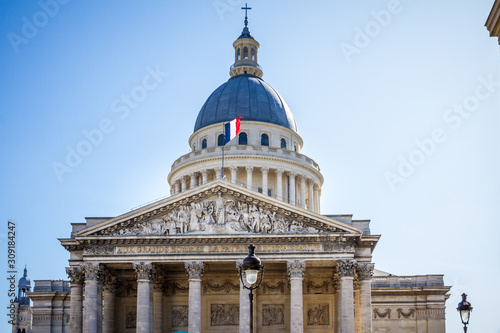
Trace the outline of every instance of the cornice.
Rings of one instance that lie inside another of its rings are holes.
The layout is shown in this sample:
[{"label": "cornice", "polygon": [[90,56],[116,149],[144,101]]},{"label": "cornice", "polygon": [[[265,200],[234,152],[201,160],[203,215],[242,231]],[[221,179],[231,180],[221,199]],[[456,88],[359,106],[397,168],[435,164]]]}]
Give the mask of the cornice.
[{"label": "cornice", "polygon": [[[305,162],[296,161],[296,160],[278,156],[268,155],[240,154],[233,154],[229,151],[225,150],[224,159],[226,161],[242,159],[262,160],[278,162],[308,170],[310,172],[317,177],[322,186],[324,179],[319,169],[317,169]],[[204,157],[201,155],[195,159],[180,164],[176,166],[172,166],[171,170],[167,178],[168,183],[171,185],[175,174],[179,173],[182,169],[187,168],[209,162],[217,162],[222,160],[222,156],[216,156]],[[229,163],[227,166],[230,167]],[[202,167],[199,168],[201,171]]]},{"label": "cornice", "polygon": [[492,37],[498,37],[499,45],[500,43],[500,0],[496,0],[493,5],[492,9],[485,24],[486,27],[490,33],[491,38]]}]

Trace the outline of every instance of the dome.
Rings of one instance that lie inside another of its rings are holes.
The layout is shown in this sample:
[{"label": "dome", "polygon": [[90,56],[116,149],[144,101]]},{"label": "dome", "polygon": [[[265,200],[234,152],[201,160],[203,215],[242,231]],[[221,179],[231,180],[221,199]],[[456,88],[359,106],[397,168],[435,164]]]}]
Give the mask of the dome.
[{"label": "dome", "polygon": [[18,287],[26,287],[26,286],[30,287],[31,285],[31,281],[29,277],[27,275],[27,269],[25,266],[23,277],[20,278],[18,282]]},{"label": "dome", "polygon": [[19,279],[18,286],[21,287],[31,286],[31,283],[30,278],[26,277],[22,277]]},{"label": "dome", "polygon": [[297,132],[297,128],[293,114],[287,104],[277,91],[259,77],[251,74],[242,74],[233,77],[216,89],[210,96],[204,104],[199,113],[195,124],[194,131],[213,124],[232,120],[237,117],[243,117],[242,121],[257,121],[275,124],[282,126]]}]

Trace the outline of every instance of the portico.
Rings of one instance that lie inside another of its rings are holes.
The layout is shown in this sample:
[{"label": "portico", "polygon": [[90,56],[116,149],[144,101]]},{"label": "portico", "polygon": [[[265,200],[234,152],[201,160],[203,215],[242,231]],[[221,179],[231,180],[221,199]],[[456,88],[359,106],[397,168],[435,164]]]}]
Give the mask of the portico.
[{"label": "portico", "polygon": [[[173,330],[188,330],[192,332],[246,332],[249,326],[240,324],[248,321],[248,312],[239,312],[249,306],[243,300],[248,299],[248,292],[240,287],[235,264],[240,262],[248,244],[255,243],[260,257],[266,267],[266,276],[261,289],[256,296],[256,327],[263,331],[280,327],[292,332],[331,332],[335,329],[353,333],[355,316],[368,331],[371,326],[370,305],[366,302],[359,304],[364,310],[355,313],[353,306],[340,309],[341,317],[336,319],[337,305],[354,300],[353,275],[365,276],[363,294],[370,293],[369,283],[373,266],[369,266],[371,255],[358,257],[357,253],[370,254],[380,237],[364,234],[354,221],[350,225],[318,215],[299,207],[286,205],[293,210],[285,210],[280,201],[240,187],[224,180],[217,180],[202,186],[202,192],[193,189],[142,208],[115,218],[92,225],[93,220],[84,225],[74,226],[73,238],[60,241],[73,254],[68,273],[71,280],[71,292],[77,295],[85,284],[85,305],[78,296],[71,303],[71,332],[147,332]],[[182,226],[172,235],[168,226],[169,216],[184,216],[178,209],[185,209],[190,217],[197,216],[198,229],[189,229],[182,233]],[[203,218],[209,211],[212,218],[204,225]],[[246,229],[250,226],[262,230],[258,234]],[[224,202],[224,210],[215,208],[219,202]],[[240,215],[236,221],[230,217],[234,214]],[[188,207],[181,204],[187,201],[193,203]],[[340,278],[340,284],[334,283],[336,277]],[[225,214],[220,224],[219,214]],[[195,214],[200,206],[201,214]]]}]

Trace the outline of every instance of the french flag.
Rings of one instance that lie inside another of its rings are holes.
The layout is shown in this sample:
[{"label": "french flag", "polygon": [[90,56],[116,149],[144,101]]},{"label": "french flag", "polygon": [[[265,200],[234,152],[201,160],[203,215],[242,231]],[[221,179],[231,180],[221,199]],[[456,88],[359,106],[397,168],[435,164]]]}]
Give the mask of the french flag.
[{"label": "french flag", "polygon": [[223,144],[226,144],[236,137],[240,132],[240,119],[244,117],[239,117],[229,122],[224,124],[224,129],[225,143]]}]

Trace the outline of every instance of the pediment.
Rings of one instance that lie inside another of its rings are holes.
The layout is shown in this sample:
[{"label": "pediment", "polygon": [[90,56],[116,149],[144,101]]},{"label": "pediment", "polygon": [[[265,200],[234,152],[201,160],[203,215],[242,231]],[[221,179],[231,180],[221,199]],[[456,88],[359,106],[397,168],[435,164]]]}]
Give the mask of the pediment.
[{"label": "pediment", "polygon": [[208,235],[279,234],[301,234],[336,233],[362,235],[362,230],[332,219],[238,186],[223,180],[218,180],[189,190],[81,230],[75,234],[76,237],[95,236],[135,236]]}]

